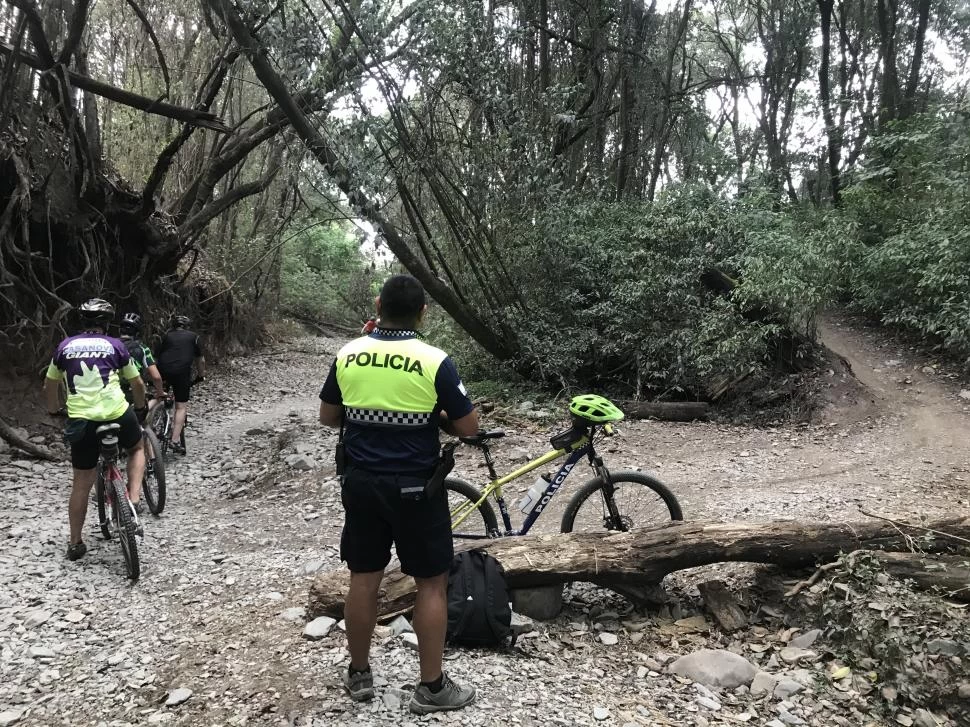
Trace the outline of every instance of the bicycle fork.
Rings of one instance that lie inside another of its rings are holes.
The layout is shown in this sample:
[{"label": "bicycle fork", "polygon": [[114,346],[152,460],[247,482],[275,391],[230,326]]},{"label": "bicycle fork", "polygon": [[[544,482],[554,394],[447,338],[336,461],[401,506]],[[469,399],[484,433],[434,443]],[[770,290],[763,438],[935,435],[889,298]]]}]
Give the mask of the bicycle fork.
[{"label": "bicycle fork", "polygon": [[623,531],[627,529],[624,524],[614,496],[616,491],[611,479],[610,474],[601,457],[591,454],[590,462],[596,474],[602,480],[603,485],[600,491],[603,499],[604,525],[607,530],[618,531]]}]

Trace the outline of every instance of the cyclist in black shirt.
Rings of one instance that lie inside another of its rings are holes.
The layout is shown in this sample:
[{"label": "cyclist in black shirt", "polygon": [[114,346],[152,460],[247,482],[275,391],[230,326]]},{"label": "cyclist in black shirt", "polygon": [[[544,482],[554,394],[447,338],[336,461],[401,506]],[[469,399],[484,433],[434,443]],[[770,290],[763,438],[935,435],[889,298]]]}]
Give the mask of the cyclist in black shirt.
[{"label": "cyclist in black shirt", "polygon": [[188,403],[192,384],[192,366],[194,361],[196,366],[199,382],[205,379],[205,360],[203,351],[198,335],[187,329],[191,322],[187,316],[178,315],[172,319],[172,329],[163,337],[156,356],[158,368],[164,381],[172,387],[175,401],[175,412],[170,445],[173,451],[185,455],[185,449],[180,443],[181,433],[186,420]]}]

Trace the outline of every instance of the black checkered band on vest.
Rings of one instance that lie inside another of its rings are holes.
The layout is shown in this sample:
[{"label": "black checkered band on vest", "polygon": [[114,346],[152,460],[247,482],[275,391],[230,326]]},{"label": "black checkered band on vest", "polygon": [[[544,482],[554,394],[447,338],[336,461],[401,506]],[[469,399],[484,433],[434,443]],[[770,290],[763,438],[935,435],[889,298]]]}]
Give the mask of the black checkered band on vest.
[{"label": "black checkered band on vest", "polygon": [[419,337],[418,332],[413,330],[386,329],[378,327],[374,329],[374,334],[387,337],[397,337],[406,338]]},{"label": "black checkered band on vest", "polygon": [[346,420],[350,422],[369,424],[377,424],[408,427],[417,427],[429,425],[431,418],[431,413],[398,412],[347,407],[345,410]]}]

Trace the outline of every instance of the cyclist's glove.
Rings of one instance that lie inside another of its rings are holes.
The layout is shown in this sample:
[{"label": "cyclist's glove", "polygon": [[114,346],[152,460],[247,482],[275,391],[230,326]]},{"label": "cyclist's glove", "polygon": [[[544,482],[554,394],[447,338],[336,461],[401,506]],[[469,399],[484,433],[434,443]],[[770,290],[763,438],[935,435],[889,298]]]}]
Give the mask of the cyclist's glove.
[{"label": "cyclist's glove", "polygon": [[139,423],[142,424],[145,422],[148,412],[148,406],[139,408],[135,408],[135,412]]}]

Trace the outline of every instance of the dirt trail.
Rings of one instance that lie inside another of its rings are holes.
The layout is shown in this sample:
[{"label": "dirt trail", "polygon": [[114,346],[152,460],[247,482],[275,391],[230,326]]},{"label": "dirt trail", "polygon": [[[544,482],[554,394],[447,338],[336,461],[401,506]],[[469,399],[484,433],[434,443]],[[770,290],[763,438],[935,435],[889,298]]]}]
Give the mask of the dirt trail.
[{"label": "dirt trail", "polygon": [[946,371],[939,363],[903,345],[884,338],[885,331],[867,329],[845,319],[825,319],[819,327],[819,339],[830,349],[848,361],[856,378],[867,388],[874,406],[871,413],[895,415],[900,418],[899,435],[914,446],[945,454],[952,463],[966,462],[970,432],[970,402],[960,397],[959,376]]},{"label": "dirt trail", "polygon": [[[347,702],[337,676],[347,657],[339,629],[318,643],[303,640],[301,611],[313,572],[341,568],[337,546],[343,516],[331,463],[334,434],[316,423],[317,393],[339,340],[317,339],[289,345],[281,352],[239,359],[215,371],[193,404],[189,458],[172,465],[167,513],[146,523],[142,579],[133,589],[123,584],[118,548],[87,533],[92,552],[77,565],[64,561],[68,468],[0,452],[0,710],[19,714],[17,725],[187,725],[405,725],[423,723],[401,709],[417,664],[414,652],[382,633],[373,661],[386,697],[363,709]],[[970,506],[967,483],[970,418],[956,378],[945,372],[921,373],[928,362],[852,323],[833,319],[822,329],[825,342],[848,359],[872,395],[864,396],[833,372],[829,387],[833,403],[814,424],[753,427],[715,423],[627,422],[602,451],[612,468],[652,470],[674,490],[688,518],[854,520],[861,506],[887,513],[947,513]],[[672,636],[668,616],[626,613],[626,602],[600,589],[576,587],[566,612],[525,641],[526,653],[449,653],[448,670],[462,681],[474,681],[482,693],[478,707],[445,722],[476,725],[532,725],[706,725],[754,712],[749,696],[725,693],[720,713],[697,707],[695,690],[653,667],[668,653],[732,646],[763,667],[771,652],[736,645],[764,634],[724,637],[715,632]],[[493,414],[483,424],[504,426],[510,435],[493,448],[501,471],[548,450],[548,439],[564,422],[539,423],[516,416],[498,421]],[[813,725],[835,724],[844,713],[852,724],[884,724],[864,697],[832,709],[819,705],[810,687],[792,708]],[[456,473],[477,485],[485,478],[479,454],[463,447]],[[557,530],[560,509],[579,485],[571,479],[540,522],[541,530]],[[695,578],[687,573],[673,585],[689,616]],[[177,686],[194,691],[184,706],[166,707],[159,703]],[[610,647],[597,638],[599,628],[618,634],[620,644]],[[294,468],[301,453],[311,470]],[[593,719],[597,710],[608,710],[608,720]]]}]

